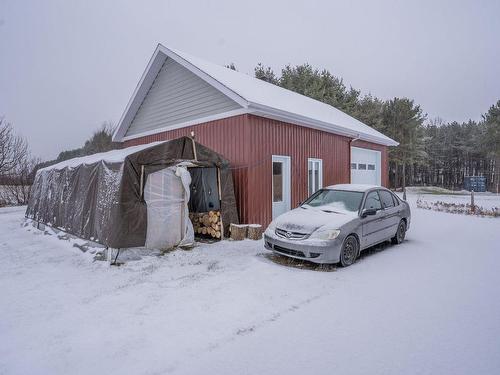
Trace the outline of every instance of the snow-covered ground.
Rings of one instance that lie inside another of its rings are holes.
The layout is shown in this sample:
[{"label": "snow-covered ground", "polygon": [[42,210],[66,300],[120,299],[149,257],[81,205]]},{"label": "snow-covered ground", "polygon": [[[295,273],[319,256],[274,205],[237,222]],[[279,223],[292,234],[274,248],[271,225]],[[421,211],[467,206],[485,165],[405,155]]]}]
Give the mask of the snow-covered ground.
[{"label": "snow-covered ground", "polygon": [[274,261],[262,247],[262,241],[224,242],[214,245],[202,245],[191,251],[178,250],[162,257],[146,256],[119,267],[110,267],[104,262],[92,262],[92,256],[63,241],[29,227],[22,227],[24,208],[2,208],[0,214],[0,374],[166,374],[449,374],[500,374],[500,220],[413,209],[412,227],[402,245],[381,247],[370,251],[349,268],[326,272],[288,267]]}]

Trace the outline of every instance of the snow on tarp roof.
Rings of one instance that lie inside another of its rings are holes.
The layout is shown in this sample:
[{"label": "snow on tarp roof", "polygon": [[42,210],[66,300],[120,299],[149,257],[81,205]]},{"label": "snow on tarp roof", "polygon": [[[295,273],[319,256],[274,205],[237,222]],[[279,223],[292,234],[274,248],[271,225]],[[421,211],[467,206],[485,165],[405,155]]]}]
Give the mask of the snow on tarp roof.
[{"label": "snow on tarp roof", "polygon": [[261,80],[249,75],[206,61],[183,52],[168,48],[160,44],[155,51],[121,119],[113,138],[116,141],[121,141],[125,135],[132,120],[166,58],[171,58],[240,104],[246,112],[335,133],[380,144],[392,146],[398,145],[397,142],[358,120],[330,105]]},{"label": "snow on tarp roof", "polygon": [[80,165],[89,165],[101,161],[112,163],[119,162],[123,162],[127,156],[139,151],[152,147],[163,142],[154,142],[151,143],[119,149],[109,151],[65,160],[56,164],[52,165],[39,169],[39,171],[46,171],[54,169],[57,170],[61,170],[67,167],[72,168],[76,167]]}]

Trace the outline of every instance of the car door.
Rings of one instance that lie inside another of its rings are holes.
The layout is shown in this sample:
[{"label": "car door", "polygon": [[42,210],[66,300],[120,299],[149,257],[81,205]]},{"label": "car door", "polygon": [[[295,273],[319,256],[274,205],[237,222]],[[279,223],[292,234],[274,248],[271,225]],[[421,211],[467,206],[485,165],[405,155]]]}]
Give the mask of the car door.
[{"label": "car door", "polygon": [[392,193],[386,190],[379,190],[379,195],[381,200],[382,206],[384,213],[383,226],[384,238],[392,238],[396,233],[397,229],[400,219],[399,208],[395,205]]},{"label": "car door", "polygon": [[384,217],[384,213],[382,209],[382,205],[378,191],[375,190],[368,193],[365,199],[363,209],[376,209],[376,215],[369,215],[361,219],[362,227],[362,247],[368,247],[377,243],[384,240],[384,231],[383,233],[384,226],[383,221]]}]

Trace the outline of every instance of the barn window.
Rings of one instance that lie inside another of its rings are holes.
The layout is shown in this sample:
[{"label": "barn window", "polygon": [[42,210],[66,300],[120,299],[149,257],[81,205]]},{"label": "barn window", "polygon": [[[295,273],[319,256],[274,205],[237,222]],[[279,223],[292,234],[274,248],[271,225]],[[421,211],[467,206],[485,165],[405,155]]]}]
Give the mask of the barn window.
[{"label": "barn window", "polygon": [[368,164],[368,170],[375,170],[375,165],[373,164]]},{"label": "barn window", "polygon": [[281,162],[273,162],[273,202],[282,202],[283,200],[283,163]]},{"label": "barn window", "polygon": [[322,175],[322,159],[316,159],[308,158],[308,195],[311,195],[318,190],[322,188],[323,181],[322,180],[323,176]]},{"label": "barn window", "polygon": [[357,164],[355,163],[351,163],[351,168],[352,170],[356,170],[357,168]]},{"label": "barn window", "polygon": [[361,170],[365,170],[367,169],[367,165],[365,164],[359,163],[358,165],[358,169]]}]

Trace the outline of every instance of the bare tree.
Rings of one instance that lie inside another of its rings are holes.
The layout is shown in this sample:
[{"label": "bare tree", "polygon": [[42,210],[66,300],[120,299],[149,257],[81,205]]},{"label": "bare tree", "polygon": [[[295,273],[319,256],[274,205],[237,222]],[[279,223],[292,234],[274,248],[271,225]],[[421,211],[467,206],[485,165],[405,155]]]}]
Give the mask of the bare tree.
[{"label": "bare tree", "polygon": [[15,134],[11,125],[2,117],[0,120],[0,180],[8,176],[28,153],[28,146],[25,139]]},{"label": "bare tree", "polygon": [[31,186],[33,182],[35,174],[35,169],[40,160],[32,157],[27,153],[19,162],[4,180],[4,184],[0,190],[0,200],[10,205],[23,205],[27,204],[29,199]]},{"label": "bare tree", "polygon": [[29,198],[30,188],[33,180],[35,167],[39,160],[31,157],[26,140],[22,137],[15,134],[11,125],[4,120],[4,118],[0,118],[0,205],[13,205],[27,204]]}]

